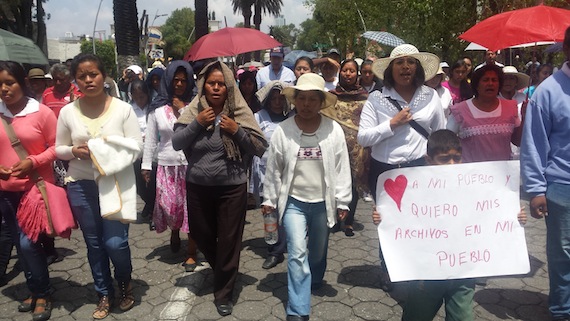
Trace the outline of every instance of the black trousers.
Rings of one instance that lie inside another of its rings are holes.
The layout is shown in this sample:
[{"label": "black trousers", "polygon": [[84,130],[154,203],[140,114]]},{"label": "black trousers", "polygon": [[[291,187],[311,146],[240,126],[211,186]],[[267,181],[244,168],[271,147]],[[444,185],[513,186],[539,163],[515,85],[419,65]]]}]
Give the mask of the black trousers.
[{"label": "black trousers", "polygon": [[189,226],[192,237],[214,271],[214,293],[215,303],[220,304],[227,303],[232,300],[233,291],[238,272],[243,233],[245,222],[247,199],[247,184],[224,186],[207,186],[187,183],[187,196],[189,219]]}]

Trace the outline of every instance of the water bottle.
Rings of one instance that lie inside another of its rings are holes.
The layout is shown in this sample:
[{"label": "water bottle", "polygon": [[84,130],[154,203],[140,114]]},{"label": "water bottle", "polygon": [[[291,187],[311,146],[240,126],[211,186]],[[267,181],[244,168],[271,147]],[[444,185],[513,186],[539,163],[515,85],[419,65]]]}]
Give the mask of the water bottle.
[{"label": "water bottle", "polygon": [[274,210],[264,215],[264,220],[265,242],[270,245],[272,245],[276,243],[278,239],[278,215],[276,210]]}]

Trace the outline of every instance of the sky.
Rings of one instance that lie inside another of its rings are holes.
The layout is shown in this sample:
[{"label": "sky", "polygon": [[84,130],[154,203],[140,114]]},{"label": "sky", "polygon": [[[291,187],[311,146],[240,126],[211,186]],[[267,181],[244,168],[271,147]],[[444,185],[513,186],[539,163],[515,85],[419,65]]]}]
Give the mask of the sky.
[{"label": "sky", "polygon": [[[65,37],[66,32],[72,32],[75,37],[84,34],[90,35],[93,33],[97,11],[100,1],[94,0],[49,0],[44,5],[45,11],[52,17],[46,21],[47,35],[49,39]],[[159,15],[168,14],[177,9],[187,7],[194,9],[194,0],[137,0],[137,7],[139,18],[145,8],[149,18],[149,26],[157,14],[154,25],[162,25],[168,17]],[[312,16],[310,10],[303,5],[304,0],[283,0],[282,12],[287,24],[294,23],[297,27],[304,21]],[[243,22],[243,16],[233,13],[230,0],[208,0],[208,10],[215,12],[216,19],[223,22],[225,16],[229,27],[233,27],[237,22]],[[113,0],[102,0],[101,7],[96,23],[95,31],[105,30],[107,38],[110,34],[110,26],[113,22]],[[275,24],[274,16],[262,16],[262,32],[269,32],[269,26]],[[98,38],[102,33],[96,32],[95,34]]]}]

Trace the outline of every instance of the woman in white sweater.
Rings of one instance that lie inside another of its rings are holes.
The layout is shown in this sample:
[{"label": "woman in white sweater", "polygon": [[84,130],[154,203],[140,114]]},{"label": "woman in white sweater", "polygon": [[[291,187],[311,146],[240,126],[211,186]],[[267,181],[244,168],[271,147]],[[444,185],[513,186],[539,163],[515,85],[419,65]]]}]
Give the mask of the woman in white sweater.
[{"label": "woman in white sweater", "polygon": [[280,123],[272,135],[264,184],[264,200],[261,211],[265,214],[278,209],[280,220],[284,226],[287,234],[288,262],[288,289],[287,320],[308,320],[310,313],[310,301],[311,289],[321,285],[326,268],[329,228],[335,225],[338,219],[343,220],[346,216],[352,196],[350,167],[347,148],[343,131],[339,124],[328,118],[321,116],[320,109],[332,106],[336,103],[336,96],[324,91],[324,79],[317,74],[307,73],[299,78],[296,86],[284,88],[282,92],[290,103],[295,103],[296,115]]},{"label": "woman in white sweater", "polygon": [[[84,96],[62,108],[58,121],[56,139],[56,154],[59,159],[70,161],[65,181],[67,185],[68,198],[75,218],[80,225],[88,250],[87,255],[94,281],[94,285],[99,297],[99,302],[93,314],[93,319],[102,319],[108,316],[113,301],[115,296],[110,264],[112,261],[114,268],[114,274],[119,286],[119,307],[123,312],[131,309],[135,302],[132,290],[131,276],[132,270],[131,255],[128,239],[129,224],[119,220],[104,219],[101,214],[100,201],[100,192],[94,177],[94,165],[87,142],[94,139],[117,136],[132,140],[138,144],[138,150],[142,150],[142,137],[136,116],[130,105],[118,99],[107,95],[104,88],[105,70],[100,58],[91,54],[81,54],[74,59],[71,70],[76,82]],[[123,189],[125,193],[132,192],[132,197],[136,198],[133,166],[128,166],[132,179],[132,187]]]}]

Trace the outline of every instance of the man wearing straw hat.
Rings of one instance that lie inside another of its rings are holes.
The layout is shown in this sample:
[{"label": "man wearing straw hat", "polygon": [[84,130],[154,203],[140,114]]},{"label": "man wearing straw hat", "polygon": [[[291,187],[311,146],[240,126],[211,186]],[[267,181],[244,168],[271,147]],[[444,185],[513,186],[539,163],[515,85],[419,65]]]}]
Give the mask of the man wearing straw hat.
[{"label": "man wearing straw hat", "polygon": [[524,190],[530,195],[530,211],[532,216],[536,218],[545,218],[547,230],[546,245],[550,289],[549,296],[549,308],[553,320],[564,321],[570,320],[570,203],[568,197],[570,193],[570,150],[568,142],[570,131],[570,27],[567,27],[563,44],[563,50],[567,58],[561,69],[541,83],[531,98],[526,114],[521,150],[521,169]]}]

